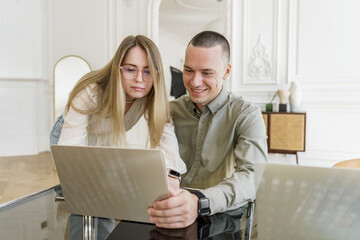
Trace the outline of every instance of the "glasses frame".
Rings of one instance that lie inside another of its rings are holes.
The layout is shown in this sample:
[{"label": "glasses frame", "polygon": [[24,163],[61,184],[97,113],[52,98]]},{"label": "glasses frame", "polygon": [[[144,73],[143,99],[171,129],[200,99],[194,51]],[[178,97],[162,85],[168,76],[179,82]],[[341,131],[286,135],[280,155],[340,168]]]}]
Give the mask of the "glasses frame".
[{"label": "glasses frame", "polygon": [[[142,71],[142,77],[143,81],[148,81],[152,80],[152,78],[151,73],[150,73],[149,73],[148,78],[149,76],[148,80],[146,77],[143,76],[145,76],[143,71],[146,69],[137,69],[139,68],[135,67],[130,65],[126,65],[124,66],[120,66],[120,69],[125,69],[127,67],[131,68],[130,67],[136,68],[137,71],[135,77],[131,79],[132,78],[126,78],[123,76],[124,79],[129,80],[135,80],[138,76],[139,71]],[[149,72],[151,71],[150,70],[148,67],[147,69],[149,69]]]}]

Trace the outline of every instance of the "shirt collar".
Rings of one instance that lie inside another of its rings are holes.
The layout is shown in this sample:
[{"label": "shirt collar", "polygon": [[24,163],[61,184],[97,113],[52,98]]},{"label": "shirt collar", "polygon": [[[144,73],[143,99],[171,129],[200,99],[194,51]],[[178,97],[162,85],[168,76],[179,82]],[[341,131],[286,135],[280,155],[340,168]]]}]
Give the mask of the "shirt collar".
[{"label": "shirt collar", "polygon": [[[213,100],[208,104],[205,107],[207,106],[214,115],[220,108],[224,106],[226,100],[228,95],[228,92],[222,88],[222,89],[216,98]],[[189,110],[190,112],[195,114],[196,113],[200,114],[199,109],[198,111],[196,105],[192,102],[190,97],[189,97],[186,102]]]},{"label": "shirt collar", "polygon": [[215,114],[219,109],[223,107],[227,98],[228,94],[228,92],[222,88],[222,89],[216,98],[213,100],[208,104],[207,105],[210,110],[213,113],[211,114]]}]

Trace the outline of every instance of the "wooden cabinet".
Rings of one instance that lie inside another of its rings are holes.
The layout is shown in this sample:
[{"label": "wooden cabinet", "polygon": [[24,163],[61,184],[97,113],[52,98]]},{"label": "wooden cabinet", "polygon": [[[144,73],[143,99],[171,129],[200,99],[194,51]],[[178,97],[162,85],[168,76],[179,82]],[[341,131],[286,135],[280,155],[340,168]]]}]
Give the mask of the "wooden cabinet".
[{"label": "wooden cabinet", "polygon": [[266,128],[266,132],[268,137],[268,151],[271,153],[284,153],[295,154],[300,151],[302,152],[305,151],[306,127],[306,113],[294,113],[272,112],[264,112],[263,116]]}]

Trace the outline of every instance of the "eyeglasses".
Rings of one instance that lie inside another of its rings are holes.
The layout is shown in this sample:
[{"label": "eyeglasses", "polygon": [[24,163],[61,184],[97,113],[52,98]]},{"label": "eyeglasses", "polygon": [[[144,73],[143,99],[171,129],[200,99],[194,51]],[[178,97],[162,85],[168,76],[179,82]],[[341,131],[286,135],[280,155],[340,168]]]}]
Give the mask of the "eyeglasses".
[{"label": "eyeglasses", "polygon": [[146,81],[153,79],[151,78],[150,69],[148,68],[141,69],[137,69],[137,67],[132,66],[128,66],[127,65],[123,66],[120,66],[120,68],[122,72],[123,78],[127,80],[134,80],[137,76],[139,71],[142,71],[142,78],[145,82]]}]

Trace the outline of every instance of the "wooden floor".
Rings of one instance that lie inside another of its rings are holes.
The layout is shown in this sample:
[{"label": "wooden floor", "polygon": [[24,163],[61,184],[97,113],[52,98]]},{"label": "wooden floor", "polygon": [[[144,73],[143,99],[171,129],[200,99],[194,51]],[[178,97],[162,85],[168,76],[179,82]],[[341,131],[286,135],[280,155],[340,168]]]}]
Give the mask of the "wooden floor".
[{"label": "wooden floor", "polygon": [[50,152],[43,152],[38,155],[28,156],[4,157],[0,157],[0,204],[12,200],[22,197],[27,195],[59,184],[58,178]]}]

